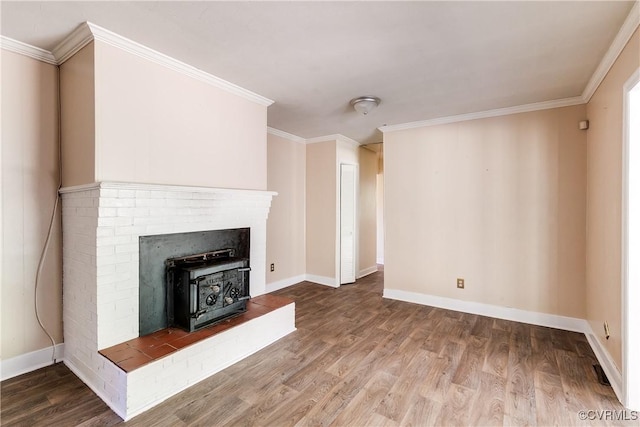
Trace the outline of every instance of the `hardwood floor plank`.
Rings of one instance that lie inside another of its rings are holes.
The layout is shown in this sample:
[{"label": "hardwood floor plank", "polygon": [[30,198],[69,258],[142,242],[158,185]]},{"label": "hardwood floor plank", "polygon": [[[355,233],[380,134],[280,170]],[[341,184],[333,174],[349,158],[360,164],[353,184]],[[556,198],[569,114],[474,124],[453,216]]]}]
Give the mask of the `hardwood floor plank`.
[{"label": "hardwood floor plank", "polygon": [[[334,289],[306,282],[273,293],[294,299],[296,303],[296,331],[249,357],[175,395],[159,405],[124,423],[62,363],[1,382],[0,423],[4,426],[177,426],[341,426],[528,425],[582,425],[577,418],[577,410],[622,410],[612,388],[599,384],[592,367],[596,360],[584,335],[382,298],[383,272],[378,272],[359,280],[354,284]],[[625,425],[621,422],[603,420],[585,425]]]},{"label": "hardwood floor plank", "polygon": [[372,413],[373,408],[377,407],[394,385],[397,379],[396,377],[384,371],[378,371],[353,398],[338,417],[337,416],[332,425],[336,427],[350,425],[366,425]]},{"label": "hardwood floor plank", "polygon": [[474,400],[471,410],[470,421],[470,425],[485,426],[500,426],[503,424],[505,409],[506,379],[501,376],[486,372],[479,372],[479,379],[480,382],[477,393],[475,393]]},{"label": "hardwood floor plank", "polygon": [[412,427],[435,426],[437,418],[442,410],[442,404],[422,397],[416,397],[413,401],[411,406],[405,416],[400,423],[401,426]]},{"label": "hardwood floor plank", "polygon": [[552,341],[543,338],[531,337],[533,355],[532,359],[533,369],[536,371],[540,371],[555,375],[560,375]]},{"label": "hardwood floor plank", "polygon": [[95,416],[83,422],[79,422],[76,427],[109,427],[117,425],[123,421],[115,413],[111,412],[106,412],[102,411],[102,412]]},{"label": "hardwood floor plank", "polygon": [[441,426],[466,426],[470,424],[470,413],[471,403],[474,395],[474,391],[458,385],[452,384],[447,394],[447,398],[443,406],[439,416],[436,421],[436,425]]},{"label": "hardwood floor plank", "polygon": [[196,399],[189,404],[175,411],[175,416],[187,425],[225,425],[232,420],[239,414],[243,414],[250,409],[250,405],[233,394],[221,394],[212,399]]},{"label": "hardwood floor plank", "polygon": [[470,332],[471,335],[487,338],[490,338],[492,335],[492,331],[493,327],[494,319],[483,316],[477,316],[476,322]]},{"label": "hardwood floor plank", "polygon": [[512,332],[510,343],[510,349],[507,367],[507,392],[514,392],[529,398],[533,398],[534,386],[531,340],[529,334],[524,332],[520,325],[517,332]]},{"label": "hardwood floor plank", "polygon": [[505,415],[503,421],[503,425],[508,426],[537,426],[535,391],[533,396],[526,396],[514,391],[509,391],[507,386],[506,398],[504,407]]},{"label": "hardwood floor plank", "polygon": [[345,376],[350,372],[369,354],[378,346],[378,342],[370,340],[368,340],[361,345],[360,344],[352,346],[347,353],[341,356],[324,371],[341,378]]},{"label": "hardwood floor plank", "polygon": [[538,425],[565,425],[566,421],[564,415],[567,410],[565,403],[561,380],[559,376],[547,373],[539,370],[535,375],[535,386],[537,421]]},{"label": "hardwood floor plank", "polygon": [[493,329],[498,329],[507,332],[511,333],[512,329],[512,326],[513,322],[507,320],[494,318],[496,319],[493,319]]},{"label": "hardwood floor plank", "polygon": [[486,355],[486,347],[488,340],[483,337],[470,335],[467,339],[464,352],[452,380],[453,383],[475,390],[478,386],[480,381],[480,376],[484,363]]},{"label": "hardwood floor plank", "polygon": [[366,426],[387,427],[394,427],[398,425],[396,422],[376,413],[373,413],[364,425]]},{"label": "hardwood floor plank", "polygon": [[285,385],[279,385],[265,391],[262,398],[253,405],[243,411],[234,411],[233,417],[226,421],[224,425],[235,426],[242,426],[247,427],[261,425],[265,416],[270,414],[274,407],[282,406],[286,407],[298,397],[300,393]]},{"label": "hardwood floor plank", "polygon": [[510,333],[500,329],[493,329],[491,332],[491,336],[487,345],[487,350],[482,369],[485,372],[506,378],[507,376],[508,365],[510,346]]},{"label": "hardwood floor plank", "polygon": [[425,367],[428,367],[433,359],[437,358],[436,354],[428,352],[422,349],[418,349],[404,367],[394,384],[385,397],[375,409],[375,412],[397,422],[401,422],[408,410],[411,401],[406,397],[416,395],[423,384],[424,373]]},{"label": "hardwood floor plank", "polygon": [[422,385],[419,389],[419,394],[425,397],[441,403],[446,403],[448,393],[452,383],[452,379],[457,369],[463,353],[464,347],[457,343],[453,342],[447,342],[443,347],[438,357],[433,361],[433,365],[428,372]]}]

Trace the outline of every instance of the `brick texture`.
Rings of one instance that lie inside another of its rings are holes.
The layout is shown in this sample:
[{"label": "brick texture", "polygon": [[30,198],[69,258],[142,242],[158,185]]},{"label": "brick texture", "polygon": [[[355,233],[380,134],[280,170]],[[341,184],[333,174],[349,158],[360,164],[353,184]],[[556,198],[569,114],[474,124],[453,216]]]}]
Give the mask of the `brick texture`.
[{"label": "brick texture", "polygon": [[[164,360],[154,364],[150,371],[170,375],[169,379],[156,379],[162,382],[160,388],[131,386],[138,383],[99,354],[98,350],[138,337],[139,236],[250,227],[251,295],[256,296],[265,294],[266,221],[274,192],[116,183],[97,183],[93,185],[62,189],[63,221],[63,311],[66,360],[85,382],[122,417],[149,406],[161,396],[165,398],[211,373],[201,366],[207,355],[192,354],[195,350],[190,347],[170,358],[171,363]],[[287,321],[277,322],[281,332],[269,333],[268,337],[279,337],[291,331],[293,324]],[[248,332],[258,349],[265,345],[255,332]],[[254,330],[261,330],[260,322],[252,322]],[[246,348],[239,348],[239,354],[248,355]],[[206,340],[199,348],[209,348]],[[137,373],[136,378],[148,374]]]}]

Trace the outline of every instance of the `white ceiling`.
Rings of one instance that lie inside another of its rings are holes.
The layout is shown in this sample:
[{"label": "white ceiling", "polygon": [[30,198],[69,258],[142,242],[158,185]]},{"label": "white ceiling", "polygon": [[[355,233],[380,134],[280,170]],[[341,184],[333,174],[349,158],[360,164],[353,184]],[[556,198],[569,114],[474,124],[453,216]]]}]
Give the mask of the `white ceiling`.
[{"label": "white ceiling", "polygon": [[[341,133],[365,144],[382,140],[378,127],[558,99],[580,96],[632,7],[634,2],[611,1],[475,2],[182,2],[160,1],[128,2],[3,2],[1,6],[1,34],[49,51],[82,22],[91,22],[275,101],[268,111],[268,126],[305,138]],[[349,105],[350,99],[362,95],[373,95],[382,98],[379,108],[365,117],[358,115]]]}]

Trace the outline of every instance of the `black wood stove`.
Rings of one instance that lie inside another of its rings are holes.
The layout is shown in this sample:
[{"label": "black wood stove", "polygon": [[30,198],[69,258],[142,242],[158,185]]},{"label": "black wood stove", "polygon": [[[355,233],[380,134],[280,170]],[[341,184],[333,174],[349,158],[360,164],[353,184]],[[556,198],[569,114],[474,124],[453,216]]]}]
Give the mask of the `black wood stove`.
[{"label": "black wood stove", "polygon": [[176,326],[187,330],[191,332],[219,321],[246,311],[246,302],[250,299],[249,290],[249,259],[236,257],[234,249],[223,249],[184,257],[168,259],[166,263],[167,291],[167,322],[169,326]]}]

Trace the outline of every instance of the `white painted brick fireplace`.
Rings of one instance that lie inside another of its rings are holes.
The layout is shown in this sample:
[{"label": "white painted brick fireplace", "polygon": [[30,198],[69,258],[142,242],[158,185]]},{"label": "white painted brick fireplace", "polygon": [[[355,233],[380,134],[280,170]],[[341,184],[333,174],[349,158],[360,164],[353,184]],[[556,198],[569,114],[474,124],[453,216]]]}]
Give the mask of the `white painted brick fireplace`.
[{"label": "white painted brick fireplace", "polygon": [[94,184],[62,188],[63,224],[63,313],[65,346],[65,363],[117,413],[126,420],[161,402],[172,395],[255,352],[294,330],[294,308],[292,304],[241,325],[243,336],[240,341],[236,332],[228,331],[187,347],[173,354],[127,373],[102,356],[97,351],[139,337],[139,236],[250,227],[250,289],[252,297],[265,294],[266,236],[266,222],[272,198],[276,192],[104,182]]}]

